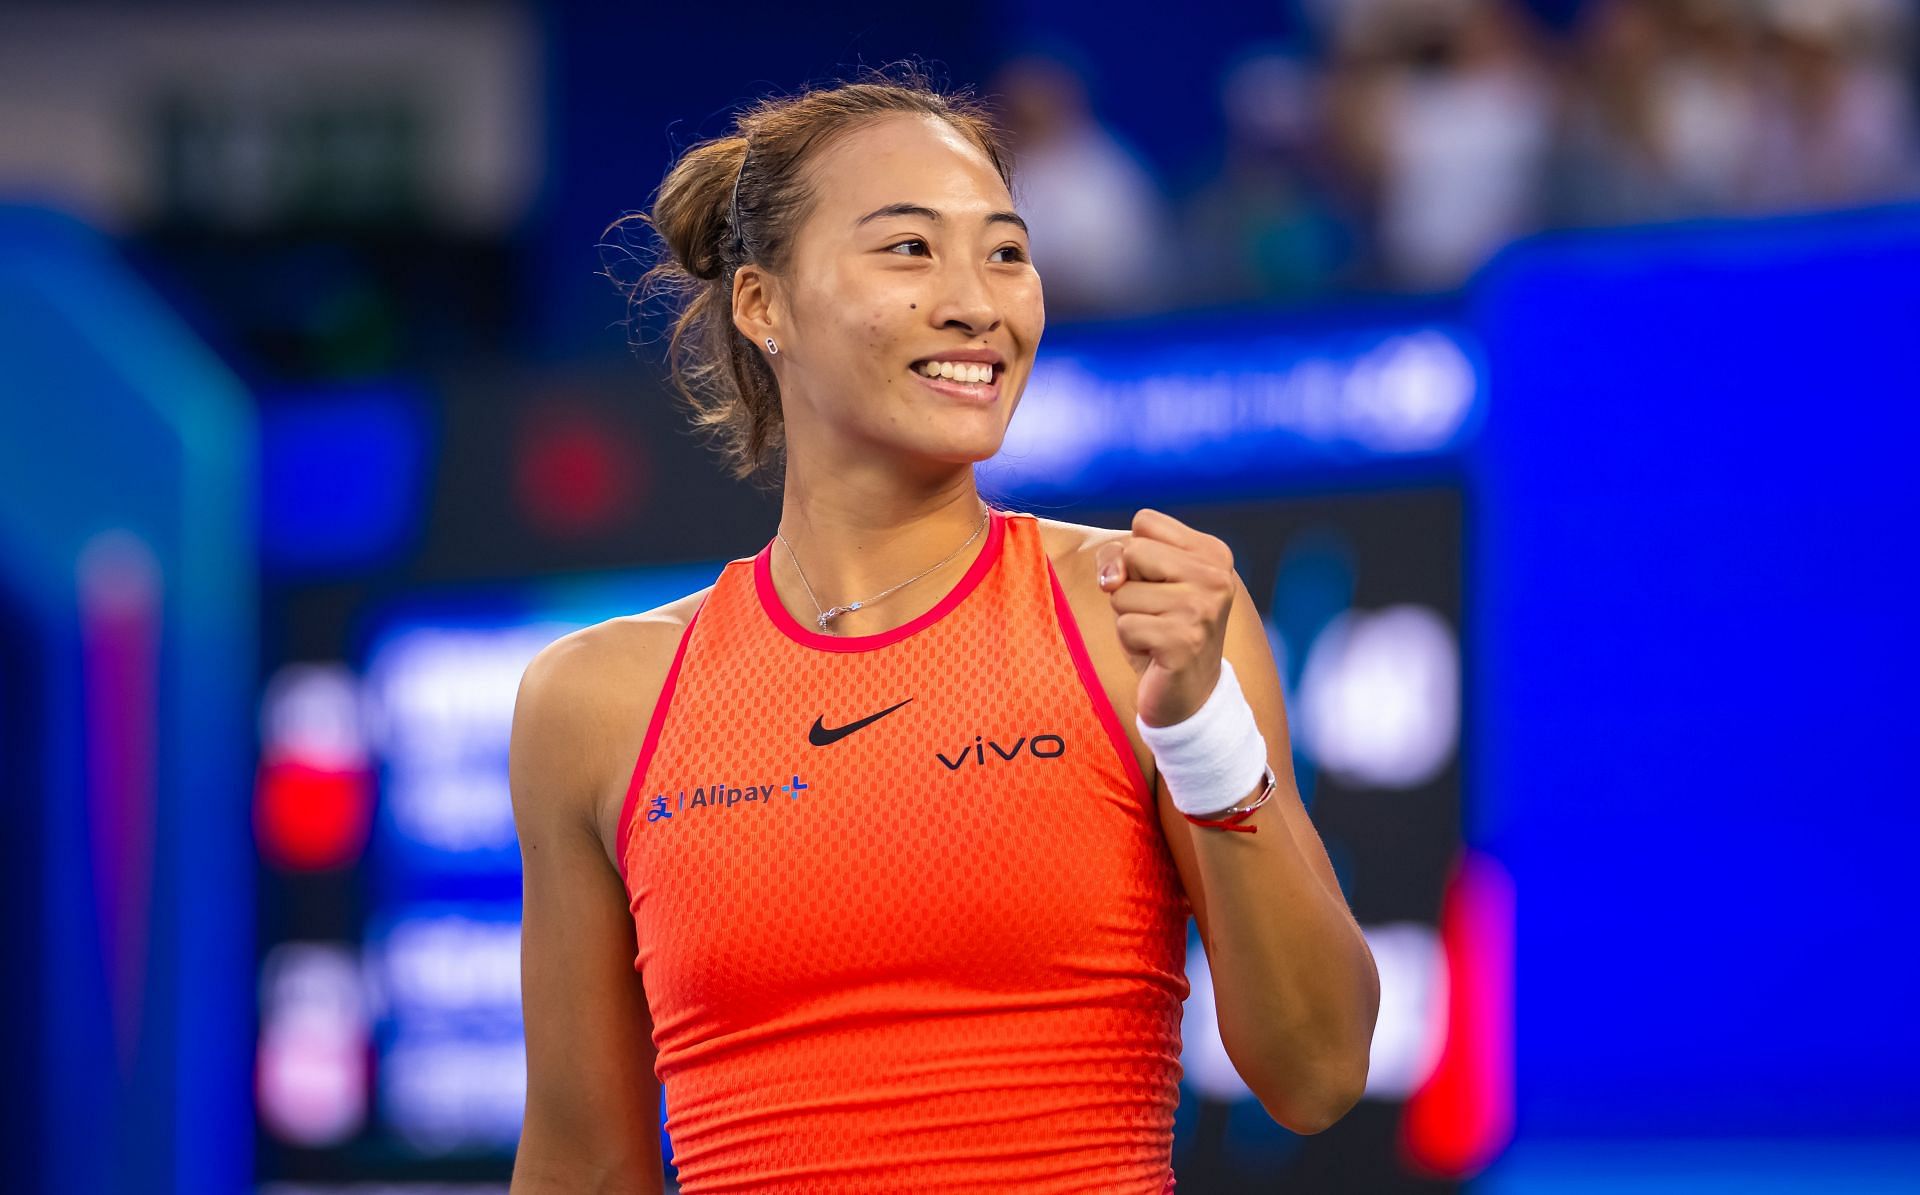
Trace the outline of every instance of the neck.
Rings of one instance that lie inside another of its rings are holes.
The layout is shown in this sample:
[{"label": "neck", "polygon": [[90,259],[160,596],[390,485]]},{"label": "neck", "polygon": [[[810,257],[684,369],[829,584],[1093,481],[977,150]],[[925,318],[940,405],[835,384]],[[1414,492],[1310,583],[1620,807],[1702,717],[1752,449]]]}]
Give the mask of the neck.
[{"label": "neck", "polygon": [[770,573],[783,604],[805,627],[814,628],[818,611],[874,598],[873,605],[835,615],[824,632],[839,635],[877,634],[898,627],[932,608],[964,574],[986,545],[986,506],[978,496],[970,465],[934,487],[910,492],[880,492],[855,485],[809,486],[790,471],[778,530],[787,543],[774,542]]}]

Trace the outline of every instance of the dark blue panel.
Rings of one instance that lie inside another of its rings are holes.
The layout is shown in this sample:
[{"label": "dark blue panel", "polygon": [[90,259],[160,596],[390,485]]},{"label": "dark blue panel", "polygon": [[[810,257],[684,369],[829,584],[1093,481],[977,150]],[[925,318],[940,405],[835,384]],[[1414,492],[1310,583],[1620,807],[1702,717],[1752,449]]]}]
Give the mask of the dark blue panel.
[{"label": "dark blue panel", "polygon": [[1488,420],[1476,450],[1480,482],[1469,651],[1473,833],[1511,864],[1519,890],[1517,1002],[1520,1124],[1522,1135],[1890,1133],[1920,1123],[1920,1024],[1911,1014],[1911,854],[1916,837],[1913,681],[1920,668],[1913,623],[1915,384],[1909,363],[1920,322],[1920,212],[1909,211],[1538,239],[1503,256],[1479,287],[1480,322],[1491,370]]},{"label": "dark blue panel", "polygon": [[417,545],[422,527],[431,457],[425,398],[397,386],[322,391],[270,398],[261,409],[261,543],[263,563],[280,572],[366,568],[393,561]]}]

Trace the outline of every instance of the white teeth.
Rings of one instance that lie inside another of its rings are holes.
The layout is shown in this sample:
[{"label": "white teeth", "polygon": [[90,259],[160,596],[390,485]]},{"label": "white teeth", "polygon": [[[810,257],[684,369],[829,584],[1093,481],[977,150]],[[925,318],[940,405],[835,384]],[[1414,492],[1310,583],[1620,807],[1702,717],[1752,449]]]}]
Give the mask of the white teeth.
[{"label": "white teeth", "polygon": [[924,376],[973,383],[987,383],[992,381],[994,370],[993,366],[986,363],[933,361],[920,364],[917,368]]}]

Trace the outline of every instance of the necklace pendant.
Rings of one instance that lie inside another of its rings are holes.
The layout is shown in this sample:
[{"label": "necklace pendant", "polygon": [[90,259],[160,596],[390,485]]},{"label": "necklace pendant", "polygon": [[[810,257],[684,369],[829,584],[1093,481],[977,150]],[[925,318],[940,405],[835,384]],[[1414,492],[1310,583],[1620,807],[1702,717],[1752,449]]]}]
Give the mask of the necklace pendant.
[{"label": "necklace pendant", "polygon": [[817,617],[817,623],[824,631],[832,619],[841,614],[857,610],[863,606],[862,602],[857,601],[845,606],[837,606],[820,613]]}]

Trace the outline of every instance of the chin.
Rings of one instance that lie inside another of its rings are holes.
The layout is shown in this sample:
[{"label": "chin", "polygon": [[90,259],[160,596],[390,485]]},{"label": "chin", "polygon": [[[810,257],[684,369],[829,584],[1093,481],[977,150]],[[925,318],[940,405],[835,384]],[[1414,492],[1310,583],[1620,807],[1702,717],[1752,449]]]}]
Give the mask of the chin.
[{"label": "chin", "polygon": [[925,446],[921,450],[924,455],[945,462],[955,464],[975,464],[988,460],[999,452],[1004,441],[1003,430],[997,429],[992,435],[951,437],[942,442]]}]

